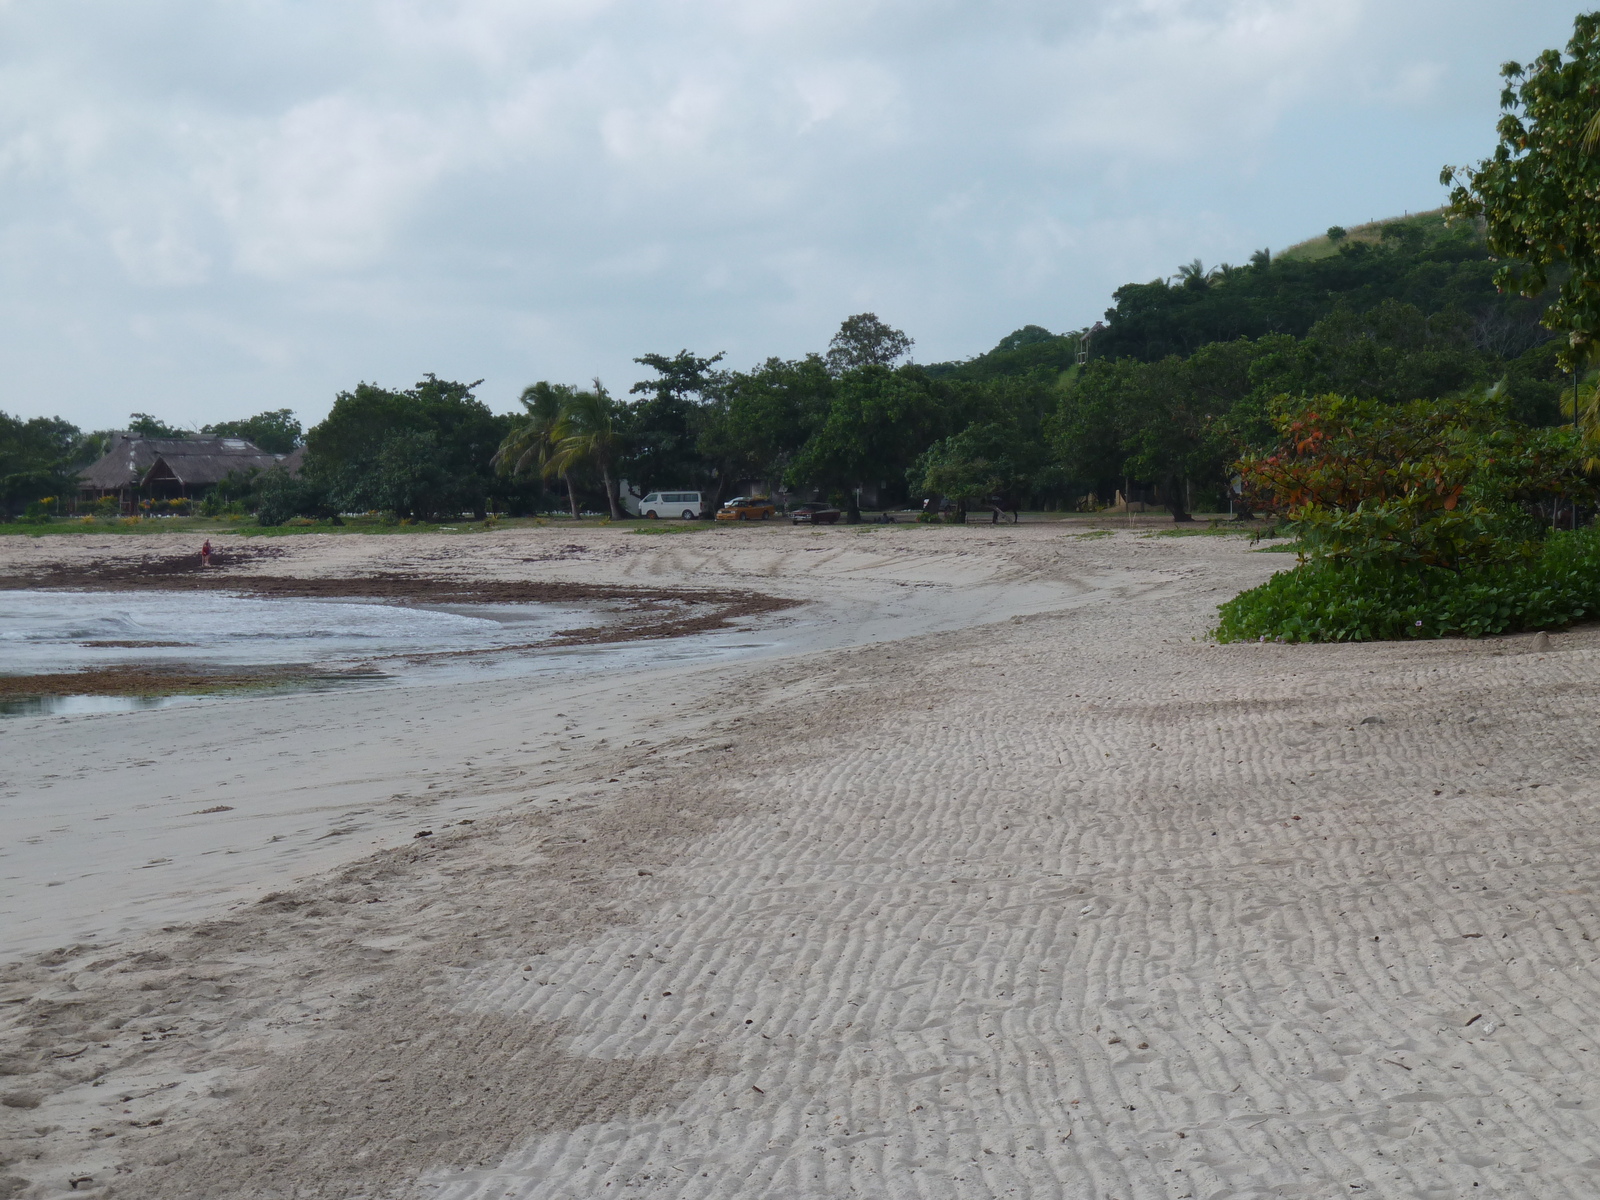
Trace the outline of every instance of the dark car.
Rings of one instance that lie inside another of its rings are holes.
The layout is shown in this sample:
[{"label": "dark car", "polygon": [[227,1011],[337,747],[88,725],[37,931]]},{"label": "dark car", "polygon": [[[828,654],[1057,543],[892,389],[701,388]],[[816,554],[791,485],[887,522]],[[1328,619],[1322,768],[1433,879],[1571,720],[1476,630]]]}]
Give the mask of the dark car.
[{"label": "dark car", "polygon": [[841,516],[841,511],[825,503],[811,502],[799,505],[790,510],[791,521],[795,524],[836,524]]}]

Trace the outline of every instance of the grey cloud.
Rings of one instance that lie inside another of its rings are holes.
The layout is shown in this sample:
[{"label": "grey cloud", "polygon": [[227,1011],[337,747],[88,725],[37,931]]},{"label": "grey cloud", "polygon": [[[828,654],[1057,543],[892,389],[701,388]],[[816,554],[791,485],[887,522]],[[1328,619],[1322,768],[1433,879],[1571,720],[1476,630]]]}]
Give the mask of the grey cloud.
[{"label": "grey cloud", "polygon": [[[1497,61],[1564,40],[1571,13],[1541,0],[1513,24],[1487,0],[1385,9],[1368,0],[1118,0],[1074,3],[568,2],[118,4],[78,2],[0,5],[0,264],[3,346],[22,397],[5,405],[105,425],[135,407],[196,423],[285,403],[314,420],[338,390],[363,378],[403,384],[425,371],[488,380],[484,395],[502,407],[532,378],[632,380],[631,356],[649,349],[726,349],[735,363],[821,347],[842,315],[870,307],[915,334],[923,359],[975,353],[1028,320],[1063,328],[1093,321],[1118,282],[1161,274],[1194,255],[1236,258],[1341,220],[1437,202],[1437,165],[1489,144]],[[1327,171],[1310,128],[1340,146],[1352,127],[1371,130],[1365,160]]]}]

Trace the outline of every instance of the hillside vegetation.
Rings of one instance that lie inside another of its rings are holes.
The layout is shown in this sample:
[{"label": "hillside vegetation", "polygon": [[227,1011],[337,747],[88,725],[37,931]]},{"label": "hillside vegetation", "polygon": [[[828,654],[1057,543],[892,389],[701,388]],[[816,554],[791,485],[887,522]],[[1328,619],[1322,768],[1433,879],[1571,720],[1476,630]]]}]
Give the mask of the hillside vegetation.
[{"label": "hillside vegetation", "polygon": [[[519,414],[493,414],[461,383],[429,377],[404,390],[362,384],[337,398],[330,417],[304,435],[309,451],[302,474],[233,479],[210,496],[212,509],[255,512],[265,521],[370,510],[417,518],[466,511],[618,510],[620,479],[639,490],[697,488],[717,500],[738,491],[784,488],[855,508],[941,500],[960,518],[971,506],[1078,508],[1106,502],[1117,493],[1167,506],[1180,521],[1191,509],[1226,510],[1235,460],[1274,441],[1274,398],[1334,394],[1386,403],[1494,392],[1508,419],[1533,428],[1558,423],[1565,380],[1539,318],[1544,302],[1500,295],[1480,230],[1429,212],[1307,241],[1275,259],[1263,250],[1244,265],[1185,263],[1170,277],[1122,286],[1094,329],[1062,332],[1028,324],[970,360],[922,365],[906,362],[913,340],[867,313],[848,319],[824,352],[737,369],[687,350],[639,356],[649,375],[620,398],[603,389],[544,382],[529,387]],[[104,441],[59,420],[0,418],[0,502],[8,513],[58,511],[42,499],[73,495],[75,474]],[[298,436],[291,414],[282,410],[211,427]],[[134,425],[166,431],[157,418],[135,413]]]},{"label": "hillside vegetation", "polygon": [[[1367,223],[1345,227],[1335,226],[1325,233],[1292,245],[1277,256],[1280,261],[1289,260],[1311,261],[1336,255],[1342,245],[1363,242],[1375,247],[1383,245],[1385,228],[1396,220],[1419,228],[1431,243],[1450,233],[1448,207],[1441,207],[1426,212],[1373,220]],[[1481,240],[1481,224],[1475,227]]]}]

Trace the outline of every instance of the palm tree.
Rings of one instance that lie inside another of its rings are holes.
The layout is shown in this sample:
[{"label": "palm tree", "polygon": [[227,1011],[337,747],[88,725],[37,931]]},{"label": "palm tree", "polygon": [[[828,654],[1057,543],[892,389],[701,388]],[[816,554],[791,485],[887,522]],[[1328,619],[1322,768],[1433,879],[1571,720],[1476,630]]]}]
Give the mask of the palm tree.
[{"label": "palm tree", "polygon": [[558,473],[565,483],[572,515],[577,520],[578,510],[567,464],[558,466],[559,447],[571,430],[566,410],[576,394],[574,388],[542,381],[525,388],[520,398],[527,414],[502,442],[492,460],[500,474],[513,475],[536,472],[545,480]]},{"label": "palm tree", "polygon": [[616,484],[611,468],[625,441],[617,422],[618,406],[599,380],[595,378],[593,391],[576,392],[569,397],[561,412],[566,424],[551,463],[554,469],[566,472],[572,465],[586,461],[592,463],[601,474],[611,518],[616,521],[622,519]]},{"label": "palm tree", "polygon": [[1208,287],[1216,272],[1206,272],[1201,259],[1197,258],[1191,262],[1180,266],[1176,278],[1182,286],[1192,289],[1199,290]]},{"label": "palm tree", "polygon": [[[1574,387],[1572,399],[1572,426],[1581,436],[1583,448],[1588,453],[1583,464],[1585,471],[1595,472],[1600,469],[1600,381],[1581,382],[1582,368],[1581,363],[1574,377]],[[1566,404],[1563,392],[1562,417],[1566,417]]]}]

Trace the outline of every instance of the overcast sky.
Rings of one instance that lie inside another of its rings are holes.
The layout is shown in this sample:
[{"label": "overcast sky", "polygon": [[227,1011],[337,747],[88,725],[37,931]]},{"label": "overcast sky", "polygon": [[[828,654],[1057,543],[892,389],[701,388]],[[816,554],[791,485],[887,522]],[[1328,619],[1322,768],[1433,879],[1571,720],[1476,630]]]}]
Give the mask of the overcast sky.
[{"label": "overcast sky", "polygon": [[133,409],[192,426],[287,405],[310,424],[358,380],[405,387],[425,372],[470,381],[501,411],[533,380],[602,381],[619,392],[643,375],[631,358],[649,351],[725,352],[734,367],[823,348],[843,316],[868,309],[914,336],[919,362],[971,356],[1028,322],[1066,331],[1097,320],[1119,283],[1173,274],[1180,261],[1243,261],[1326,229],[1441,204],[1440,165],[1481,159],[1492,147],[1500,62],[1565,43],[1576,8],[1547,0],[142,0],[0,0],[0,340],[10,413],[62,415],[86,427],[120,426]]}]

